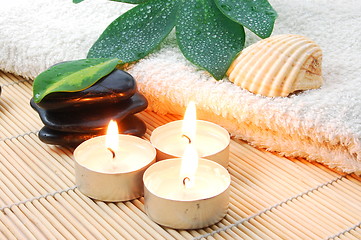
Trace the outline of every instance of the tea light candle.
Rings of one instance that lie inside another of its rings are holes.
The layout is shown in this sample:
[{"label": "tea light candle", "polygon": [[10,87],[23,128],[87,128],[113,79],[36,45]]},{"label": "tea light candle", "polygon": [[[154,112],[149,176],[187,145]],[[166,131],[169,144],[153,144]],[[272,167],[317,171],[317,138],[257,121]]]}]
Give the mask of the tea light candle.
[{"label": "tea light candle", "polygon": [[148,142],[138,137],[118,134],[117,126],[110,123],[108,128],[108,132],[106,136],[99,136],[88,140],[79,145],[74,151],[75,165],[75,180],[79,190],[84,194],[94,199],[105,201],[124,201],[134,199],[143,196],[143,183],[142,178],[145,171],[149,166],[155,162],[156,152],[153,146]]},{"label": "tea light candle", "polygon": [[199,156],[216,162],[227,168],[229,161],[229,151],[230,137],[228,132],[222,127],[216,124],[206,121],[196,120],[196,110],[194,102],[190,102],[188,106],[183,120],[174,121],[161,126],[155,129],[151,134],[150,141],[157,150],[157,161],[173,158],[177,158],[181,157],[187,145],[191,142],[195,145]]},{"label": "tea light candle", "polygon": [[196,157],[191,159],[199,162],[196,170],[184,173],[184,159],[180,158],[164,160],[154,164],[147,169],[143,177],[144,185],[144,200],[145,210],[150,219],[161,225],[176,229],[194,229],[206,227],[216,223],[222,219],[227,213],[229,202],[229,195],[231,178],[227,170],[216,162]]}]

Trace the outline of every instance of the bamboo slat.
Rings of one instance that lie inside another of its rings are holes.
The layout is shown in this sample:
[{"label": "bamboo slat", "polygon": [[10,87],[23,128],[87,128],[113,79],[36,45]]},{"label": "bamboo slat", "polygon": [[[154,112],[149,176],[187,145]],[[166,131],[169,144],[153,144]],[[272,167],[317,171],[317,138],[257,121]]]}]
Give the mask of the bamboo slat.
[{"label": "bamboo slat", "polygon": [[[0,84],[2,91],[0,100],[0,239],[180,239],[361,239],[361,177],[334,171],[320,164],[300,159],[281,157],[274,153],[255,148],[238,139],[232,139],[230,147],[230,164],[228,169],[232,177],[230,205],[227,216],[218,223],[203,229],[189,230],[178,230],[162,227],[151,221],[145,213],[143,197],[127,202],[109,203],[93,200],[83,195],[75,185],[72,149],[46,145],[39,140],[37,134],[43,125],[36,112],[30,107],[29,102],[32,95],[32,81],[7,73],[0,72]],[[136,115],[146,122],[147,130],[144,138],[149,139],[151,133],[155,128],[168,122],[180,119],[178,115],[159,115],[150,111],[145,111]]]}]

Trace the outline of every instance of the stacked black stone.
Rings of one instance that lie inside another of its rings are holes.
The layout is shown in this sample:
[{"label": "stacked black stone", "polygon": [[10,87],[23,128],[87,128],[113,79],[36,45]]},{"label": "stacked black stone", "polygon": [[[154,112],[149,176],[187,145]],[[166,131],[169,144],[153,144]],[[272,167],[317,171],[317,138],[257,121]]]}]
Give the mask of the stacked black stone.
[{"label": "stacked black stone", "polygon": [[93,137],[105,134],[109,121],[113,120],[117,122],[120,133],[138,136],[144,135],[146,128],[145,123],[133,114],[146,110],[148,103],[146,98],[138,92],[135,80],[131,75],[121,70],[116,69],[108,75],[104,77],[88,88],[84,90],[76,92],[59,92],[51,93],[43,98],[39,103],[35,103],[32,98],[30,104],[38,113],[45,126],[39,131],[39,139],[48,144],[75,147],[84,141]]}]

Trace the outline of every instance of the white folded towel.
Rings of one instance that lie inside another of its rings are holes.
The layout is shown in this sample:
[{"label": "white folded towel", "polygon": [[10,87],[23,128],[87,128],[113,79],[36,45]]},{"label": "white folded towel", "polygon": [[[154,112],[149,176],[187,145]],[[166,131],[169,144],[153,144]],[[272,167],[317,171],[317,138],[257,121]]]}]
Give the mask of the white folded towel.
[{"label": "white folded towel", "polygon": [[[130,67],[129,72],[136,78],[140,91],[149,99],[150,109],[160,113],[183,114],[185,105],[191,98],[196,101],[200,118],[213,121],[225,127],[236,137],[244,139],[257,146],[282,153],[287,156],[302,157],[320,162],[348,173],[355,172],[361,175],[361,27],[361,3],[356,0],[329,1],[323,0],[272,0],[271,4],[279,14],[273,35],[287,33],[304,35],[318,43],[324,52],[323,72],[325,83],[321,89],[307,91],[285,98],[270,98],[255,95],[234,85],[225,79],[217,82],[207,73],[194,66],[183,57],[176,44],[174,33],[169,36],[157,51]],[[85,58],[88,50],[108,24],[133,5],[99,0],[86,0],[79,4],[73,4],[71,0],[32,0],[14,0],[9,3],[2,3],[0,10],[0,69],[30,78],[34,77],[51,65],[61,61]],[[248,32],[247,45],[259,40],[256,36]]]}]

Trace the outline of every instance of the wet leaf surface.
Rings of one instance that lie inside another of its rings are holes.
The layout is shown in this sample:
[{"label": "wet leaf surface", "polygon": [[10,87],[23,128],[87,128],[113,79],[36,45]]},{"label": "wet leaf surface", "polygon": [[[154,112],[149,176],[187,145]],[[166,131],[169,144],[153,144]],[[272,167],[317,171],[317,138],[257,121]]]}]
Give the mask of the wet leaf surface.
[{"label": "wet leaf surface", "polygon": [[106,59],[100,58],[98,59],[83,59],[75,61],[66,62],[55,65],[40,74],[34,79],[33,88],[33,96],[36,103],[40,102],[47,94],[55,92],[70,92],[79,91],[87,88],[109,73],[112,72],[118,63],[119,59]]},{"label": "wet leaf surface", "polygon": [[187,59],[197,65],[205,69],[213,75],[217,79],[221,79],[235,57],[242,49],[245,39],[244,31],[242,26],[230,20],[221,13],[212,0],[187,0],[182,6],[178,14],[176,32],[179,47]]},{"label": "wet leaf surface", "polygon": [[272,7],[267,0],[214,0],[220,10],[227,16],[234,21],[242,25],[250,30],[262,38],[265,38],[270,36],[272,32],[275,20],[277,16],[276,11]]},{"label": "wet leaf surface", "polygon": [[114,57],[118,58],[125,63],[132,62],[140,59],[147,55],[160,44],[162,40],[166,37],[173,28],[175,23],[178,1],[168,0],[154,0],[141,4],[133,8],[122,15],[110,24],[91,48],[88,53],[88,58],[105,58]]}]

